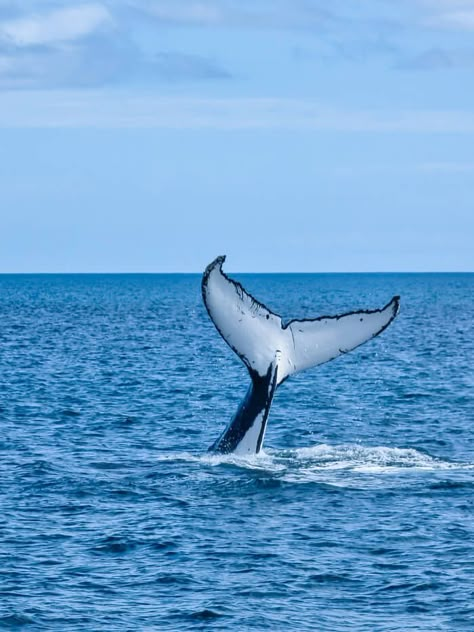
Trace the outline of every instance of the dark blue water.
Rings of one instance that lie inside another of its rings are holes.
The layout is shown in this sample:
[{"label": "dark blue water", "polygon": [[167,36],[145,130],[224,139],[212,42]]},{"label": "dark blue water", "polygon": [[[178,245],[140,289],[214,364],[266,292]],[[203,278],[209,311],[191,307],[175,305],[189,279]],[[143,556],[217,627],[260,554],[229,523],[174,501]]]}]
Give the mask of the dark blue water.
[{"label": "dark blue water", "polygon": [[386,332],[357,351],[286,381],[274,399],[263,455],[247,460],[206,455],[206,450],[233,414],[249,383],[245,369],[217,334],[202,306],[198,275],[0,276],[0,626],[58,630],[318,630],[337,631],[474,630],[474,275],[392,275],[245,275],[237,277],[267,305],[288,318],[383,306],[394,293],[402,296],[401,314]]}]

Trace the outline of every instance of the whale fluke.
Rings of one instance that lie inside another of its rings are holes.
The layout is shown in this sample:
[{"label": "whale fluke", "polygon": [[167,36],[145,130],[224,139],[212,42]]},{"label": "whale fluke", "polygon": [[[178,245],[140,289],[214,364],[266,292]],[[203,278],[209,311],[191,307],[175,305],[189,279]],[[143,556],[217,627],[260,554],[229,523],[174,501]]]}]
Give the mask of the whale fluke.
[{"label": "whale fluke", "polygon": [[382,332],[392,322],[399,310],[399,297],[395,295],[385,307],[375,310],[361,310],[334,316],[323,316],[312,319],[293,319],[284,324],[280,317],[250,295],[241,284],[230,278],[221,270],[226,256],[219,256],[207,267],[202,277],[202,296],[209,315],[220,334],[248,368],[252,381],[250,388],[237,413],[224,432],[210,449],[222,453],[234,452],[240,454],[258,453],[262,446],[269,411],[276,388],[292,374],[329,361],[356,348]]}]

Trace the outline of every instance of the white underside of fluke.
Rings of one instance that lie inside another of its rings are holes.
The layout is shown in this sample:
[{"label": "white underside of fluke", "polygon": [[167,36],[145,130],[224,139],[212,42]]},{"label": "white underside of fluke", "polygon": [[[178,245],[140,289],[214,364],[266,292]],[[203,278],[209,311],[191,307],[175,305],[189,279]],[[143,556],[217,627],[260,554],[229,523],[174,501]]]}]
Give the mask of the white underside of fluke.
[{"label": "white underside of fluke", "polygon": [[382,332],[397,315],[399,307],[399,297],[395,297],[381,310],[362,310],[337,316],[326,316],[313,319],[293,320],[283,325],[281,318],[249,295],[242,286],[225,275],[221,268],[226,257],[219,257],[205,270],[202,287],[203,298],[210,317],[224,339],[251,371],[257,372],[261,376],[265,375],[278,350],[281,355],[278,373],[278,384],[293,373],[324,363],[352,350]]}]

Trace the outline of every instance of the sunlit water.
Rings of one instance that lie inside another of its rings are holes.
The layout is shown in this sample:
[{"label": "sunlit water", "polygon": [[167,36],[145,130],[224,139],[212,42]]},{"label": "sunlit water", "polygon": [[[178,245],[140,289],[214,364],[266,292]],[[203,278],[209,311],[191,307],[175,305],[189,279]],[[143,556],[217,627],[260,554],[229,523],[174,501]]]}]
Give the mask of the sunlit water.
[{"label": "sunlit water", "polygon": [[474,275],[392,275],[243,275],[238,277],[252,292],[284,317],[305,317],[384,305],[394,293],[402,295],[401,313],[386,332],[357,351],[288,380],[276,393],[262,455],[245,459],[205,452],[234,412],[248,385],[246,370],[216,333],[201,303],[198,275],[0,276],[0,502],[0,627],[57,630],[325,630],[329,631],[474,630]]}]

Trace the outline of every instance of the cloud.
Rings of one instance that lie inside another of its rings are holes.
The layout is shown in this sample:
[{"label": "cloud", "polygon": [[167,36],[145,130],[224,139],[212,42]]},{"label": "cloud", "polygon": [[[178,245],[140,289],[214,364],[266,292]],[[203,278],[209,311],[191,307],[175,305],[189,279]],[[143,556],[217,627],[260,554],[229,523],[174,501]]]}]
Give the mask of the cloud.
[{"label": "cloud", "polygon": [[245,2],[241,0],[179,0],[131,0],[130,5],[153,17],[161,23],[168,24],[207,27],[267,28],[288,30],[296,28],[309,29],[322,26],[333,19],[333,14],[326,8],[326,3],[316,0],[309,1],[295,0],[254,0],[250,2]]},{"label": "cloud", "polygon": [[141,66],[137,59],[140,53],[130,42],[118,40],[109,35],[94,35],[89,36],[80,42],[74,42],[59,46],[41,45],[17,49],[7,48],[0,52],[0,88],[4,90],[52,89],[56,88],[95,87],[118,82],[131,75]]},{"label": "cloud", "polygon": [[458,9],[474,7],[474,0],[418,0],[422,4],[427,6],[431,8],[444,9],[448,8],[451,9]]},{"label": "cloud", "polygon": [[[125,4],[119,0],[113,6],[115,12],[101,4],[81,4],[20,15],[10,5],[0,15],[0,89],[49,89],[85,87],[89,88],[132,82],[152,85],[159,82],[217,80],[230,77],[230,73],[214,59],[206,56],[178,51],[163,51],[153,54],[145,52],[135,40],[127,22],[134,15],[124,11]],[[28,10],[28,1],[23,9]]]},{"label": "cloud", "polygon": [[246,2],[242,0],[179,0],[129,0],[129,5],[148,20],[152,19],[158,28],[186,28],[215,30],[224,29],[259,32],[282,31],[295,36],[295,43],[289,46],[288,55],[296,63],[311,63],[323,60],[358,62],[380,57],[392,59],[398,55],[399,47],[393,40],[395,34],[403,30],[401,16],[394,17],[383,10],[384,2],[378,3],[374,12],[374,5],[360,0],[328,3],[324,0],[255,0]]},{"label": "cloud", "polygon": [[425,25],[441,29],[449,29],[469,31],[474,30],[474,0],[417,0],[426,13],[424,20]]},{"label": "cloud", "polygon": [[[224,33],[235,28],[243,43],[248,32],[257,57],[256,38],[265,31],[286,31],[288,36],[282,42],[290,63],[299,64],[301,76],[310,72],[310,66],[327,62],[358,64],[375,60],[381,61],[387,69],[434,70],[473,66],[469,43],[459,41],[459,50],[451,50],[451,28],[471,30],[470,16],[474,16],[474,0],[400,0],[396,7],[388,0],[336,0],[330,4],[323,0],[113,0],[4,0],[0,0],[0,90],[50,89],[109,86],[122,84],[155,86],[165,82],[221,81],[237,75],[254,80],[258,71],[262,94],[266,91],[265,72],[270,76],[275,74],[274,65],[285,51],[268,47],[253,71],[251,50],[242,55],[228,46]],[[419,52],[425,41],[426,50]],[[239,87],[245,89],[245,81]]]},{"label": "cloud", "polygon": [[417,166],[417,169],[422,172],[431,173],[465,174],[474,173],[474,163],[464,162],[430,162],[426,163],[422,163]]},{"label": "cloud", "polygon": [[0,128],[26,128],[37,127],[110,128],[248,130],[341,131],[348,133],[370,132],[375,133],[404,133],[417,134],[430,133],[474,134],[474,112],[462,110],[407,110],[403,111],[365,110],[342,110],[310,100],[245,98],[231,99],[165,98],[146,94],[134,95],[119,91],[49,91],[31,92],[5,92],[0,101]]},{"label": "cloud", "polygon": [[112,19],[106,8],[100,5],[87,4],[51,11],[44,14],[39,14],[0,22],[0,39],[17,47],[23,47],[43,45],[72,41],[82,38],[111,23]]},{"label": "cloud", "polygon": [[170,81],[193,80],[218,79],[225,79],[231,77],[230,73],[213,60],[203,56],[186,54],[177,52],[163,52],[155,56],[154,61],[154,67],[158,75]]},{"label": "cloud", "polygon": [[152,86],[170,82],[223,80],[231,77],[230,73],[213,60],[206,57],[172,52],[165,52],[148,58],[130,41],[126,39],[121,41],[110,37],[88,38],[85,45],[69,46],[58,51],[48,47],[39,47],[33,50],[25,50],[11,54],[0,51],[0,89],[7,90],[57,89],[62,88],[92,88],[127,84],[133,82],[138,85]]},{"label": "cloud", "polygon": [[206,26],[210,26],[221,25],[227,22],[229,15],[229,10],[225,2],[218,4],[214,2],[193,2],[185,1],[180,3],[174,2],[136,2],[132,4],[139,9],[162,22],[170,24],[180,24]]},{"label": "cloud", "polygon": [[[152,85],[160,82],[221,79],[231,76],[216,60],[200,55],[186,54],[179,51],[168,51],[152,54],[144,52],[132,36],[123,14],[119,11],[113,16],[105,6],[98,4],[79,4],[65,8],[58,8],[45,12],[13,17],[11,6],[8,11],[8,19],[0,20],[0,90],[30,89],[91,88],[133,82]],[[121,6],[119,1],[115,8]]]},{"label": "cloud", "polygon": [[73,86],[100,86],[112,76],[116,76],[119,65],[125,62],[129,52],[128,48],[114,38],[115,25],[112,16],[104,6],[99,4],[79,4],[71,7],[51,9],[42,13],[36,12],[0,20],[0,89],[14,89],[49,88]]},{"label": "cloud", "polygon": [[474,9],[468,10],[468,9],[460,11],[454,11],[442,13],[427,20],[427,23],[432,26],[458,29],[459,30],[474,31]]},{"label": "cloud", "polygon": [[462,50],[453,50],[438,48],[432,48],[410,58],[404,60],[397,65],[398,68],[408,70],[437,70],[457,68],[470,68],[474,67],[474,49],[470,50],[466,49]]}]

